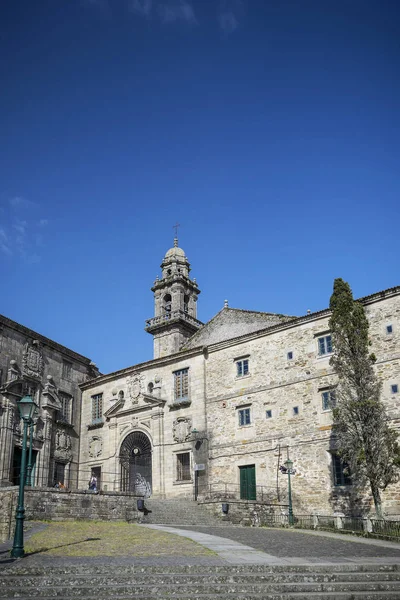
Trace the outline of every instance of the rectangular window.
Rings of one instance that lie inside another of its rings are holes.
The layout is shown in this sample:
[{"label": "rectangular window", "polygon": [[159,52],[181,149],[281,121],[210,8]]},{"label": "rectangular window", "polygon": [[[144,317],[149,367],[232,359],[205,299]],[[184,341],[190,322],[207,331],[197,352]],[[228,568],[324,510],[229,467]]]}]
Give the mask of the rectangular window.
[{"label": "rectangular window", "polygon": [[288,360],[292,360],[293,358],[293,353],[294,352],[290,351],[287,354],[287,358]]},{"label": "rectangular window", "polygon": [[188,376],[189,368],[185,369],[182,369],[178,371],[174,372],[175,383],[174,386],[174,397],[176,401],[187,400],[188,398]]},{"label": "rectangular window", "polygon": [[59,487],[60,485],[64,486],[65,484],[65,463],[55,462],[54,466],[53,485],[53,486],[57,486]]},{"label": "rectangular window", "polygon": [[272,410],[266,410],[266,418],[268,419],[272,418]]},{"label": "rectangular window", "polygon": [[331,335],[327,335],[318,338],[318,354],[321,356],[325,355],[333,353],[332,352],[332,340]]},{"label": "rectangular window", "polygon": [[190,452],[181,453],[176,455],[177,459],[177,481],[191,481],[190,455]]},{"label": "rectangular window", "polygon": [[326,390],[321,393],[322,400],[322,410],[326,411],[328,410],[332,410],[336,405],[336,395],[335,390]]},{"label": "rectangular window", "polygon": [[58,413],[58,419],[66,423],[72,423],[72,396],[66,393],[60,392],[59,395],[61,405],[61,409]]},{"label": "rectangular window", "polygon": [[250,408],[243,408],[245,409],[241,409],[238,411],[239,419],[239,426],[243,426],[251,424],[251,415]]},{"label": "rectangular window", "polygon": [[237,377],[241,377],[247,375],[249,372],[249,360],[247,359],[243,359],[241,360],[237,360],[236,363],[237,373]]},{"label": "rectangular window", "polygon": [[103,420],[103,394],[101,393],[93,396],[92,397],[92,424],[101,423]]},{"label": "rectangular window", "polygon": [[393,394],[397,394],[398,392],[398,385],[396,384],[392,384],[391,387],[391,393]]},{"label": "rectangular window", "polygon": [[347,463],[341,460],[340,456],[334,452],[332,455],[333,477],[335,486],[344,486],[351,485],[352,483],[349,468]]},{"label": "rectangular window", "polygon": [[386,333],[388,334],[392,334],[393,332],[393,326],[390,324],[386,326]]},{"label": "rectangular window", "polygon": [[299,408],[298,406],[294,406],[293,409],[293,416],[295,416],[299,415]]},{"label": "rectangular window", "polygon": [[62,372],[62,377],[65,379],[70,379],[71,377],[72,365],[73,364],[67,361],[63,361]]}]

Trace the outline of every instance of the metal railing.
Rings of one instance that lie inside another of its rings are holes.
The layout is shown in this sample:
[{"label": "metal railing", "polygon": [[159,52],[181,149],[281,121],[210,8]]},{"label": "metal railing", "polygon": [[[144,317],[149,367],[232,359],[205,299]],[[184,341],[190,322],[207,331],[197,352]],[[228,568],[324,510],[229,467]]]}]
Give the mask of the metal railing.
[{"label": "metal railing", "polygon": [[[334,515],[298,514],[294,513],[294,518],[293,527],[301,529],[328,530],[335,531],[341,533],[352,533],[356,535],[363,535],[373,537],[383,537],[395,540],[400,540],[400,515],[394,515],[385,519],[380,519],[368,517],[362,517]],[[274,512],[263,517],[263,525],[271,527],[287,527],[289,524],[288,513],[280,514]]]},{"label": "metal railing", "polygon": [[[92,473],[97,477],[97,484],[96,491],[103,492],[131,492],[139,496],[149,496],[149,487],[143,479],[130,482],[122,472],[106,471],[88,467],[84,469],[77,469],[74,464],[67,468],[63,472],[53,466],[50,470],[37,472],[34,464],[30,480],[26,475],[25,484],[27,487],[38,488],[52,488],[71,491],[82,490],[89,490],[89,483]],[[20,469],[15,467],[9,472],[0,474],[0,484],[2,487],[19,485],[20,477]]]},{"label": "metal railing", "polygon": [[278,503],[287,501],[287,490],[280,491],[278,492],[276,487],[272,486],[251,485],[245,486],[234,483],[224,483],[213,483],[202,487],[199,491],[202,497],[207,500],[244,500],[269,503],[270,504]]}]

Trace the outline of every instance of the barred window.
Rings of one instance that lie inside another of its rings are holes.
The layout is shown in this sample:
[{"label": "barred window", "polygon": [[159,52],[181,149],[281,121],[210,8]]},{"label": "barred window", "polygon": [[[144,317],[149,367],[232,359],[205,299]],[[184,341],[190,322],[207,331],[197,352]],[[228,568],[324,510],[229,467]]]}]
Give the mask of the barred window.
[{"label": "barred window", "polygon": [[103,419],[102,414],[103,416],[103,394],[101,393],[92,396],[92,424],[101,423]]},{"label": "barred window", "polygon": [[72,396],[66,393],[60,392],[59,396],[61,405],[61,408],[58,413],[58,419],[67,423],[72,423]]},{"label": "barred window", "polygon": [[177,481],[184,481],[191,480],[190,457],[190,452],[181,453],[176,455],[177,459]]},{"label": "barred window", "polygon": [[189,368],[186,369],[182,369],[178,371],[174,372],[175,381],[174,392],[174,397],[176,401],[183,400],[188,400],[188,376]]}]

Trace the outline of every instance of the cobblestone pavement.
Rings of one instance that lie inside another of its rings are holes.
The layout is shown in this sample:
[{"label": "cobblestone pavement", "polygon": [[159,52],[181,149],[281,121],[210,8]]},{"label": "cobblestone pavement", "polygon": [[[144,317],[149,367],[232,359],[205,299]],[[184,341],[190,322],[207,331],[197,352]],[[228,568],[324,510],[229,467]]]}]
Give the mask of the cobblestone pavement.
[{"label": "cobblestone pavement", "polygon": [[279,558],[289,558],[306,559],[317,562],[327,560],[336,562],[359,561],[359,559],[383,559],[388,558],[397,559],[400,564],[400,544],[345,535],[282,529],[255,528],[245,527],[195,527],[177,526],[175,527],[185,531],[193,531],[232,540]]}]

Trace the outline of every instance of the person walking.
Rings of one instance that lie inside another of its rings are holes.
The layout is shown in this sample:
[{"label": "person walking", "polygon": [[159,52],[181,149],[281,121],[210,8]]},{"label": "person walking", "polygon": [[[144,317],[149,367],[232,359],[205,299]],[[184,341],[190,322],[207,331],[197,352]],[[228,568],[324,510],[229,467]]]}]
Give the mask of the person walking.
[{"label": "person walking", "polygon": [[97,492],[97,480],[96,476],[92,473],[89,483],[89,490],[94,491],[92,492]]}]

